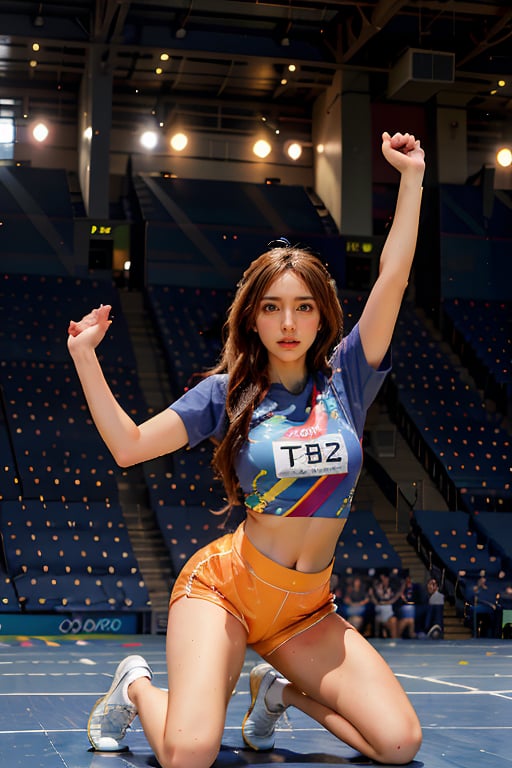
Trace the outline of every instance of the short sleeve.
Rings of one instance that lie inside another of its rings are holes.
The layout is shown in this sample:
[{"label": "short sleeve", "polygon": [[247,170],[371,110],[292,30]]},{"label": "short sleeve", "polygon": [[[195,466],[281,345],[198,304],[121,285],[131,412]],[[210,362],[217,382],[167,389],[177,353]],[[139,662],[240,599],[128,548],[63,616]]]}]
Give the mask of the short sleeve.
[{"label": "short sleeve", "polygon": [[358,434],[362,436],[367,411],[375,399],[391,367],[391,351],[389,350],[378,369],[373,368],[366,359],[359,332],[359,326],[357,323],[350,333],[343,339],[335,350],[330,361],[333,372],[333,383],[341,398],[345,397],[349,407],[354,425]]},{"label": "short sleeve", "polygon": [[227,381],[227,374],[216,374],[203,379],[169,406],[181,417],[186,429],[190,446],[194,447],[207,438],[213,437],[218,440],[222,439],[225,429],[225,405]]}]

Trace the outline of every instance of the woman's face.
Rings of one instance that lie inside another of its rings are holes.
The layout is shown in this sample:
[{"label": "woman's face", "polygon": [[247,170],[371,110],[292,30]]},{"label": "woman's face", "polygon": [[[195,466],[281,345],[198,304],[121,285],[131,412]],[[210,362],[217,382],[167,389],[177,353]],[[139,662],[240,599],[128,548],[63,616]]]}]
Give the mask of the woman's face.
[{"label": "woman's face", "polygon": [[315,340],[320,324],[320,311],[310,291],[303,281],[291,270],[287,270],[267,287],[257,309],[255,327],[261,341],[268,351],[269,363],[271,373],[286,370],[303,374],[305,370],[307,352]]}]

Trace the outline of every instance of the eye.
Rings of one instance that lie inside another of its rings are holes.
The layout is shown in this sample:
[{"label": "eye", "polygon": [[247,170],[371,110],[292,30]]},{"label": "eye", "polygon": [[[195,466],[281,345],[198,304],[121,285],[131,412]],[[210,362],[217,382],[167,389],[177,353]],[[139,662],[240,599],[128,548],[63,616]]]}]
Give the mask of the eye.
[{"label": "eye", "polygon": [[314,307],[311,303],[304,302],[298,306],[298,311],[303,312],[309,312],[313,311]]},{"label": "eye", "polygon": [[265,312],[269,313],[274,312],[278,310],[278,307],[273,303],[270,302],[268,303],[263,304],[261,308],[263,312]]}]

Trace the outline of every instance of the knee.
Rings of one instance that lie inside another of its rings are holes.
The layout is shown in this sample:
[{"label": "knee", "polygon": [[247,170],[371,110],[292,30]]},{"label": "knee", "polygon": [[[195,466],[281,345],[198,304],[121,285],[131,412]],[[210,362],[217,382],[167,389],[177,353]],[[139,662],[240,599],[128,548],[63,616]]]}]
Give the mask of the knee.
[{"label": "knee", "polygon": [[211,744],[213,742],[208,741],[199,734],[192,736],[186,743],[174,743],[170,745],[165,744],[160,752],[157,756],[161,768],[210,768],[217,758],[220,747],[220,743]]},{"label": "knee", "polygon": [[415,720],[395,730],[391,730],[381,742],[376,747],[376,753],[375,758],[378,762],[395,765],[399,765],[406,764],[412,761],[421,747],[422,739],[421,725]]}]

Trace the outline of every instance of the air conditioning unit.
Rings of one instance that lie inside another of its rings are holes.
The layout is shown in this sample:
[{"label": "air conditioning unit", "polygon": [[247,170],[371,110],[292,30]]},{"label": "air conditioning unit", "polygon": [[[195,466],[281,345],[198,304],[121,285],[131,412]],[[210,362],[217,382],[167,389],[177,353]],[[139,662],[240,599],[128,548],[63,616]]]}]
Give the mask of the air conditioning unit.
[{"label": "air conditioning unit", "polygon": [[409,48],[405,53],[396,63],[390,71],[388,81],[388,97],[410,101],[426,101],[436,93],[443,89],[443,85],[448,85],[454,83],[455,67],[455,54],[449,53]]}]

